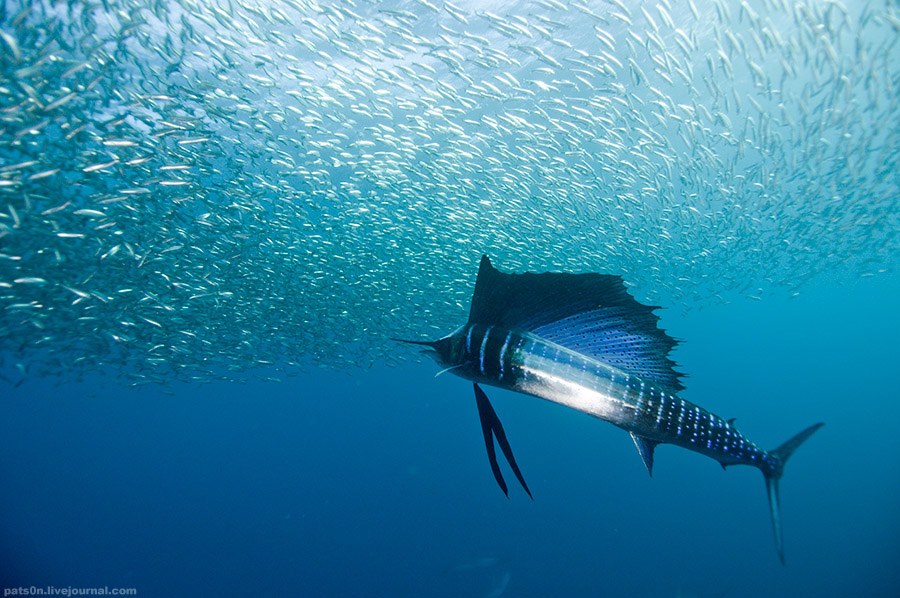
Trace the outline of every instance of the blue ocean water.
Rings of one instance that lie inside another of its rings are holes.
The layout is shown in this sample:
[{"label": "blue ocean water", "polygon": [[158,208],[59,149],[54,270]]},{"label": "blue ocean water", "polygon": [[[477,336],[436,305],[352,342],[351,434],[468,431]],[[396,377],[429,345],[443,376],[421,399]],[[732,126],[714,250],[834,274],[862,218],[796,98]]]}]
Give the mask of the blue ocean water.
[{"label": "blue ocean water", "polygon": [[[900,446],[893,431],[900,412],[896,383],[900,296],[900,11],[895,0],[758,2],[490,0],[282,1],[0,0],[0,588],[56,594],[76,588],[131,588],[141,596],[661,596],[700,597],[900,595]],[[728,418],[761,447],[773,448],[816,421],[827,423],[790,459],[781,487],[786,567],[777,560],[761,474],[663,444],[650,479],[624,431],[555,404],[487,388],[535,499],[511,482],[508,500],[491,478],[471,386],[390,338],[431,339],[464,323],[480,256],[486,252],[505,271],[600,272],[622,276],[639,302],[661,306],[661,327],[682,342],[672,356],[687,376],[682,397]]]},{"label": "blue ocean water", "polygon": [[684,342],[675,355],[688,375],[686,397],[737,421],[743,431],[764,446],[773,447],[814,420],[828,424],[789,462],[781,491],[788,566],[776,558],[760,474],[738,466],[724,473],[714,461],[674,447],[660,447],[653,479],[649,479],[627,435],[605,423],[552,404],[494,389],[490,393],[536,499],[532,502],[515,486],[507,500],[491,480],[469,384],[450,375],[433,379],[434,367],[427,363],[339,372],[314,372],[282,382],[187,384],[127,390],[98,376],[64,387],[37,379],[5,392],[0,405],[0,571],[3,586],[135,587],[144,596],[206,595],[287,596],[895,596],[900,585],[900,509],[900,449],[892,429],[900,414],[895,386],[898,278],[892,275],[838,286],[824,279],[796,298],[738,302],[681,315],[663,312],[663,324]]}]

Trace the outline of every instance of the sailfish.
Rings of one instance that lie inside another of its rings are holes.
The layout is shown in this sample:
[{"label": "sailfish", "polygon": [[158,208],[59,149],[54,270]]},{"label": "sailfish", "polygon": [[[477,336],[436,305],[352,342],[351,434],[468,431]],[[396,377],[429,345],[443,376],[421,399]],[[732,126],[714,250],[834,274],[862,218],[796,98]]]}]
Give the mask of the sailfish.
[{"label": "sailfish", "polygon": [[648,472],[652,477],[655,447],[669,443],[711,457],[723,466],[748,465],[760,469],[765,481],[778,558],[785,563],[779,505],[779,486],[784,466],[796,449],[824,424],[816,422],[773,450],[765,451],[736,429],[733,418],[727,420],[679,396],[682,375],[668,355],[677,342],[658,326],[657,307],[641,304],[628,291],[621,276],[595,273],[504,273],[495,268],[487,255],[482,255],[467,322],[450,334],[434,341],[395,340],[422,346],[445,370],[472,382],[491,471],[502,492],[509,494],[497,460],[495,440],[518,481],[532,500],[532,494],[514,457],[503,427],[481,384],[495,386],[557,403],[614,424],[629,433]]}]

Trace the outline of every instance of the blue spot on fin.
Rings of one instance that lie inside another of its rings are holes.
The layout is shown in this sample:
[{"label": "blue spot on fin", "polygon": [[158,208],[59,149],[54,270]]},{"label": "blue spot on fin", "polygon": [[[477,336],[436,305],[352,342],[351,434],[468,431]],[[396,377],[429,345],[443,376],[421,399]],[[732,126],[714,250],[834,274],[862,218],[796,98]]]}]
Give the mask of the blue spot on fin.
[{"label": "blue spot on fin", "polygon": [[654,457],[654,449],[659,443],[638,435],[631,431],[630,435],[644,463],[649,475],[652,477],[652,472]]},{"label": "blue spot on fin", "polygon": [[613,366],[674,394],[683,388],[675,364],[667,355],[677,342],[657,326],[659,318],[653,312],[657,307],[641,304],[629,294],[621,276],[600,274],[540,273],[509,274],[498,271],[484,254],[481,262],[470,309],[469,322],[529,331],[548,340]]}]

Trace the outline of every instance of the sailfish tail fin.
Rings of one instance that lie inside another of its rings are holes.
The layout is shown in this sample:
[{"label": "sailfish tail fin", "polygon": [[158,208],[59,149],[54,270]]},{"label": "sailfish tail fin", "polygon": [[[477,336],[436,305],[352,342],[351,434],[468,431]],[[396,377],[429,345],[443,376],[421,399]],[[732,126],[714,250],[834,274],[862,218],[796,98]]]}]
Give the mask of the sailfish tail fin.
[{"label": "sailfish tail fin", "polygon": [[769,464],[768,468],[762,469],[765,479],[770,512],[776,546],[780,561],[785,564],[781,521],[780,520],[779,483],[782,476],[784,465],[796,449],[802,444],[815,432],[825,424],[821,422],[808,427],[775,449],[768,452]]}]

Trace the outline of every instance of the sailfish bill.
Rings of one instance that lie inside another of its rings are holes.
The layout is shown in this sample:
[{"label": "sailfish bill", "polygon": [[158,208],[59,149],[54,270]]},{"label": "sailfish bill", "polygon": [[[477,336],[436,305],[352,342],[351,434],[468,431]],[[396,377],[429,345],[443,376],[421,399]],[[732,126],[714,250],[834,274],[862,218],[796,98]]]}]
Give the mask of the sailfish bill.
[{"label": "sailfish bill", "polygon": [[512,470],[527,494],[532,495],[514,458],[503,428],[480,384],[488,384],[558,403],[611,423],[629,432],[648,473],[652,475],[655,448],[660,444],[673,444],[710,457],[724,466],[751,465],[764,474],[777,551],[783,564],[784,556],[779,508],[779,484],[785,463],[795,450],[824,424],[817,422],[772,451],[764,451],[735,428],[734,419],[725,419],[678,396],[683,387],[681,377],[668,355],[677,342],[657,326],[656,307],[642,304],[629,294],[620,276],[599,274],[539,273],[507,274],[497,270],[485,254],[481,259],[467,322],[449,335],[433,341],[395,340],[420,346],[447,371],[473,382],[488,458],[495,479],[506,496],[509,492],[498,465],[494,441],[498,444]]}]

